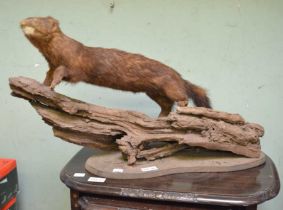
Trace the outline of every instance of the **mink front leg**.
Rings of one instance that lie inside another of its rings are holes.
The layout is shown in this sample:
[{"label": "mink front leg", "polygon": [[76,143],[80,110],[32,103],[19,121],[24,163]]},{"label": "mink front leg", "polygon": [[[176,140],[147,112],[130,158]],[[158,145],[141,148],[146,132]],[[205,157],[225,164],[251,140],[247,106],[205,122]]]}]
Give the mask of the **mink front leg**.
[{"label": "mink front leg", "polygon": [[53,78],[53,74],[54,70],[50,69],[46,74],[46,76],[43,83],[45,86],[50,86],[52,82]]},{"label": "mink front leg", "polygon": [[56,87],[55,86],[59,84],[63,79],[63,78],[67,76],[67,68],[64,66],[60,66],[58,67],[53,71],[52,76],[52,80],[50,85],[49,86],[52,90]]}]

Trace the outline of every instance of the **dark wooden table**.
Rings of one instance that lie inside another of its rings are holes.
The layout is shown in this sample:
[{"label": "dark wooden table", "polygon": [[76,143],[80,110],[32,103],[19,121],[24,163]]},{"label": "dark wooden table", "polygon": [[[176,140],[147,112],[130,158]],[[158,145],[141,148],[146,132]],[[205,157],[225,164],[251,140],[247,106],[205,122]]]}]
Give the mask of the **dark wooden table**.
[{"label": "dark wooden table", "polygon": [[[90,174],[85,170],[84,165],[87,158],[97,151],[92,149],[84,148],[77,153],[62,170],[60,177],[63,182],[70,188],[71,196],[71,206],[72,210],[123,209],[167,209],[214,210],[228,210],[257,209],[257,205],[276,196],[280,188],[280,183],[276,169],[271,159],[267,157],[266,163],[258,167],[236,172],[216,173],[187,173],[171,175],[147,179],[125,180],[106,179],[104,183],[88,182],[89,177],[97,177],[94,175]],[[75,177],[74,173],[85,173],[85,177]]]}]

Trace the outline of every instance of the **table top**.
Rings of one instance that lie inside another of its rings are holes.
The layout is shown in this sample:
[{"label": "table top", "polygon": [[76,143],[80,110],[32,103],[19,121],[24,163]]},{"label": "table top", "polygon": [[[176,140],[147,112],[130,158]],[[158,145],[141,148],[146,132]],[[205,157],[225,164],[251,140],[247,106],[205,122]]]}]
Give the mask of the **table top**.
[{"label": "table top", "polygon": [[[267,155],[266,161],[263,165],[245,170],[232,172],[210,173],[187,173],[168,175],[154,178],[122,180],[120,179],[106,179],[105,182],[92,182],[88,181],[90,177],[98,177],[85,171],[85,163],[87,159],[99,150],[87,148],[83,148],[72,158],[62,170],[60,177],[62,181],[71,189],[85,193],[90,193],[122,197],[172,201],[227,206],[225,205],[242,206],[247,206],[261,203],[274,197],[278,194],[280,187],[280,181],[275,167],[271,159]],[[85,177],[77,177],[73,175],[76,173],[84,173]]]}]

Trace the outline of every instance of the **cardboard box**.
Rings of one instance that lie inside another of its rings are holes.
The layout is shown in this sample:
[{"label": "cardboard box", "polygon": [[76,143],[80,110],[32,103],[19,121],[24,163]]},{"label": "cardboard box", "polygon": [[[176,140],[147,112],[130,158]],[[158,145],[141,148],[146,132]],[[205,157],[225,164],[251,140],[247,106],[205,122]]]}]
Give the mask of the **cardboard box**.
[{"label": "cardboard box", "polygon": [[18,180],[16,164],[16,160],[12,159],[4,159],[0,158],[0,209],[3,209],[9,202],[14,201],[13,199],[15,198],[18,191]]}]

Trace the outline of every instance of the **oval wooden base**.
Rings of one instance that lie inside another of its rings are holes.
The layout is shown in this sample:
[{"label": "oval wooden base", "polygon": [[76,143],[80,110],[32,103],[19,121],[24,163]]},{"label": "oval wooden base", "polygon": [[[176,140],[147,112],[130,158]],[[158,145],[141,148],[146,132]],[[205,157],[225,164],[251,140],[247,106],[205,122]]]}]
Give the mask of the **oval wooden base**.
[{"label": "oval wooden base", "polygon": [[165,175],[190,172],[225,172],[242,170],[258,166],[265,162],[265,154],[262,152],[259,158],[248,158],[227,152],[215,151],[210,151],[198,149],[188,149],[175,154],[175,155],[152,161],[137,161],[135,165],[127,165],[127,161],[123,159],[122,155],[119,151],[111,152],[100,152],[89,158],[86,162],[85,167],[87,171],[98,176],[115,179],[138,179],[155,177]]}]

